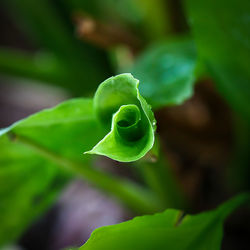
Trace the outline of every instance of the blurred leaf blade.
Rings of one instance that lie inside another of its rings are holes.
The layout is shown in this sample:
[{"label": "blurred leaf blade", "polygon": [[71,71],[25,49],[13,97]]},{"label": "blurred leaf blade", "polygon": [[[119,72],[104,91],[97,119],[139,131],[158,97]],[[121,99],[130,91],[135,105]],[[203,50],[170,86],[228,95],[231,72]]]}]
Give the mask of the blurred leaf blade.
[{"label": "blurred leaf blade", "polygon": [[110,226],[102,227],[94,231],[89,240],[79,249],[89,249],[93,250],[98,249],[108,249],[112,250],[118,249],[122,250],[137,249],[146,249],[150,250],[157,249],[171,249],[186,250],[215,249],[219,250],[221,246],[221,242],[223,234],[223,223],[226,217],[241,205],[249,201],[250,197],[249,194],[242,194],[230,200],[217,208],[217,209],[196,215],[187,215],[181,219],[181,212],[173,209],[169,209],[164,212],[153,215],[137,217],[132,220],[119,224]]},{"label": "blurred leaf blade", "polygon": [[212,75],[216,81],[215,82],[220,92],[227,100],[234,109],[249,121],[250,121],[250,110],[249,105],[250,91],[249,87],[250,81],[249,58],[250,52],[250,38],[249,22],[250,2],[246,0],[238,2],[233,0],[227,1],[219,1],[213,0],[205,3],[199,0],[192,0],[190,1],[186,1],[187,12],[190,19],[190,24],[193,31],[196,42],[199,55],[205,62]]},{"label": "blurred leaf blade", "polygon": [[11,10],[17,13],[17,17],[22,17],[22,22],[24,22],[29,31],[34,38],[38,39],[39,42],[46,47],[56,52],[56,54],[62,55],[66,53],[69,55],[75,50],[72,43],[72,38],[69,33],[68,26],[64,23],[62,21],[51,1],[35,1],[25,0],[21,2],[16,0],[13,0],[6,2],[6,5],[11,7]]},{"label": "blurred leaf blade", "polygon": [[8,76],[14,77],[18,77],[46,82],[55,83],[60,86],[67,86],[67,82],[69,82],[70,77],[65,69],[59,60],[57,60],[54,56],[44,53],[38,53],[33,55],[26,53],[18,51],[5,48],[0,48],[0,70],[1,74]]},{"label": "blurred leaf blade", "polygon": [[[45,110],[29,117],[14,124],[7,129],[1,130],[0,135],[1,152],[0,157],[0,214],[1,218],[0,237],[0,245],[16,239],[38,215],[46,209],[50,205],[65,182],[72,174],[69,172],[58,168],[58,162],[52,162],[37,152],[28,147],[17,139],[18,136],[23,136],[34,142],[43,146],[52,152],[82,162],[84,167],[87,160],[82,154],[82,149],[87,148],[91,140],[95,142],[95,135],[98,136],[98,126],[95,121],[92,110],[92,101],[88,99],[76,99],[64,103],[53,109]],[[88,131],[92,128],[95,128],[95,134],[90,136]]]},{"label": "blurred leaf blade", "polygon": [[151,105],[155,108],[159,108],[166,105],[177,105],[182,103],[193,95],[193,88],[196,78],[196,66],[197,62],[196,55],[196,50],[193,41],[186,39],[179,39],[177,40],[169,41],[159,44],[157,44],[153,47],[145,51],[137,61],[130,71],[139,79],[141,83],[139,87],[142,94]]},{"label": "blurred leaf blade", "polygon": [[141,25],[144,30],[144,32],[148,37],[150,40],[154,41],[162,39],[171,31],[168,9],[167,6],[166,1],[160,0],[137,0],[133,1],[135,6],[141,14],[142,22],[141,20]]},{"label": "blurred leaf blade", "polygon": [[67,87],[72,90],[75,95],[79,95],[79,91],[83,91],[81,94],[91,91],[93,91],[100,81],[104,80],[109,75],[111,71],[105,52],[95,48],[88,44],[84,44],[76,39],[72,26],[67,19],[63,18],[63,13],[60,13],[60,8],[56,8],[55,3],[47,0],[43,1],[39,0],[37,1],[25,0],[21,2],[16,0],[9,1],[5,1],[6,6],[9,7],[9,10],[14,13],[12,17],[19,18],[20,22],[20,25],[23,25],[26,32],[29,32],[30,37],[35,41],[43,48],[54,54],[65,66],[69,72],[72,80],[67,82]]},{"label": "blurred leaf blade", "polygon": [[1,222],[0,231],[0,245],[16,240],[39,215],[50,207],[58,194],[58,193],[68,180],[68,176],[64,173],[58,170],[55,165],[50,163],[21,145],[14,145],[5,137],[0,140],[1,149],[0,160],[0,218]]}]

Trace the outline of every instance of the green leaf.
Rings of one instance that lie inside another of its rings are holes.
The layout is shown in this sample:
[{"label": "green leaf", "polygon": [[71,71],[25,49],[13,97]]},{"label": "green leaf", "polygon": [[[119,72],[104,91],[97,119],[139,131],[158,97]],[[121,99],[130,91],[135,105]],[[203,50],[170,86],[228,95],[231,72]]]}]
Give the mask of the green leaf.
[{"label": "green leaf", "polygon": [[182,103],[193,95],[193,88],[196,78],[195,72],[196,68],[196,52],[194,44],[191,40],[185,39],[177,39],[179,40],[167,41],[156,45],[150,48],[143,53],[136,62],[131,71],[134,76],[139,79],[141,83],[139,88],[141,93],[154,108],[159,108],[165,105],[177,105]]},{"label": "green leaf", "polygon": [[12,50],[5,48],[0,48],[0,72],[5,75],[13,77],[19,77],[28,79],[32,79],[37,81],[48,82],[56,84],[61,86],[67,88],[68,84],[72,79],[70,73],[67,69],[65,71],[65,65],[57,58],[47,53],[42,53],[40,52],[34,55],[29,53],[25,53],[17,50]]},{"label": "green leaf", "polygon": [[250,107],[249,103],[250,95],[250,90],[249,86],[250,82],[249,57],[250,53],[250,31],[249,26],[250,0],[237,1],[233,0],[223,0],[219,1],[215,0],[206,1],[196,0],[187,0],[186,3],[188,15],[190,19],[190,24],[194,34],[199,54],[203,59],[215,80],[216,85],[221,93],[227,100],[234,109],[250,122]]},{"label": "green leaf", "polygon": [[[25,31],[29,33],[34,41],[36,39],[39,44],[52,51],[61,58],[66,57],[67,59],[71,59],[75,57],[78,57],[77,53],[79,53],[79,45],[74,38],[73,33],[69,28],[69,24],[66,18],[62,18],[62,13],[60,13],[60,7],[56,9],[56,5],[52,1],[46,0],[38,0],[35,2],[31,0],[24,0],[21,2],[17,0],[5,0],[4,2],[11,12],[15,18],[19,18],[22,25],[24,25]],[[86,54],[93,56],[95,52],[90,47],[88,51],[86,47]]]},{"label": "green leaf", "polygon": [[139,81],[130,74],[122,74],[109,78],[101,84],[96,92],[94,99],[94,105],[97,116],[102,124],[109,129],[111,125],[111,131],[90,151],[85,153],[103,155],[122,162],[136,161],[145,155],[152,147],[154,143],[155,119],[150,107],[140,94],[138,89]]},{"label": "green leaf", "polygon": [[[100,127],[96,120],[93,109],[93,100],[80,98],[78,99],[73,99],[63,103],[52,109],[44,110],[25,119],[15,124],[11,128],[11,132],[20,137],[23,137],[46,148],[46,149],[66,158],[82,161],[82,162],[87,160],[90,158],[83,155],[81,151],[87,150],[90,145],[95,145],[102,134]],[[95,133],[90,132],[88,131],[95,131]]]},{"label": "green leaf", "polygon": [[82,153],[90,147],[95,145],[104,134],[97,121],[93,107],[93,101],[90,99],[74,99],[65,102],[51,109],[44,110],[18,122],[7,128],[0,130],[0,217],[1,224],[0,229],[0,245],[17,239],[24,230],[29,226],[32,221],[49,207],[60,190],[68,179],[74,175],[80,176],[87,181],[116,198],[129,208],[138,214],[147,213],[153,213],[162,209],[162,204],[154,194],[145,188],[131,181],[102,172],[100,169],[91,167],[90,161],[91,157]]},{"label": "green leaf", "polygon": [[44,212],[51,204],[60,190],[64,185],[68,178],[65,174],[57,169],[54,164],[50,163],[39,155],[29,150],[21,145],[11,143],[7,137],[0,139],[0,146],[1,150],[0,157],[0,219],[1,223],[0,230],[0,246],[11,241],[16,240],[19,236],[41,212]]},{"label": "green leaf", "polygon": [[181,218],[182,213],[179,210],[169,209],[164,212],[149,216],[143,216],[134,218],[134,219],[120,224],[108,226],[97,229],[93,232],[90,238],[80,249],[83,250],[98,250],[102,249],[117,250],[129,250],[134,249],[153,250],[158,249],[199,250],[203,249],[212,250],[219,250],[223,234],[223,223],[226,217],[238,207],[250,199],[249,194],[242,194],[227,202],[212,211],[206,212],[196,215],[187,215],[183,218]]},{"label": "green leaf", "polygon": [[[58,166],[65,164],[66,160],[54,162],[47,158],[38,151],[34,151],[31,147],[28,147],[26,142],[37,147],[46,149],[45,154],[52,155],[51,158],[63,156],[83,163],[82,168],[89,157],[83,157],[82,150],[87,149],[91,144],[94,145],[97,141],[100,135],[97,123],[94,114],[92,104],[92,100],[86,99],[75,99],[64,103],[52,109],[45,110],[16,123],[10,127],[0,131],[0,219],[1,223],[0,230],[0,245],[4,243],[16,239],[25,228],[42,212],[51,204],[57,193],[71,174],[62,169],[59,169]],[[96,133],[89,133],[93,129]]]},{"label": "green leaf", "polygon": [[[55,4],[53,1],[45,0],[39,0],[35,1],[29,0],[25,0],[21,1],[17,0],[5,0],[4,3],[13,16],[14,20],[18,19],[17,23],[25,32],[29,34],[32,40],[35,40],[38,47],[50,52],[57,58],[51,62],[52,64],[46,65],[50,71],[56,70],[54,71],[60,70],[63,76],[57,75],[57,79],[48,79],[48,82],[61,83],[62,77],[66,75],[64,82],[64,87],[67,87],[73,94],[78,96],[94,90],[101,81],[110,75],[111,69],[106,56],[104,52],[88,44],[86,44],[76,39],[70,19],[71,17],[65,15],[66,11],[63,11],[63,6],[59,3]],[[2,59],[3,72],[6,73],[5,67],[12,69],[10,62],[6,66]],[[38,60],[36,69],[46,66]],[[15,64],[16,60],[10,57],[6,60]],[[29,71],[23,67],[19,67],[16,69],[24,69],[28,73]],[[59,65],[54,64],[56,61],[60,61]],[[54,77],[53,72],[49,72],[50,74]],[[47,69],[44,71],[46,77]]]}]

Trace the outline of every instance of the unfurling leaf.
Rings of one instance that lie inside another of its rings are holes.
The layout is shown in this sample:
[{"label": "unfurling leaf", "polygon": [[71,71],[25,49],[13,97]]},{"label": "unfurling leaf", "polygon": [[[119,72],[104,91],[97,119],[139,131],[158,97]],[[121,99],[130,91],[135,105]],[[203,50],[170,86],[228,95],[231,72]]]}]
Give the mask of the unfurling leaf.
[{"label": "unfurling leaf", "polygon": [[86,153],[103,155],[122,162],[128,162],[137,160],[144,156],[152,147],[154,143],[154,134],[156,122],[151,108],[140,94],[138,89],[139,81],[130,74],[126,73],[115,76],[108,79],[101,84],[97,90],[94,99],[94,109],[98,118],[106,129],[111,129],[103,139],[91,150]]}]

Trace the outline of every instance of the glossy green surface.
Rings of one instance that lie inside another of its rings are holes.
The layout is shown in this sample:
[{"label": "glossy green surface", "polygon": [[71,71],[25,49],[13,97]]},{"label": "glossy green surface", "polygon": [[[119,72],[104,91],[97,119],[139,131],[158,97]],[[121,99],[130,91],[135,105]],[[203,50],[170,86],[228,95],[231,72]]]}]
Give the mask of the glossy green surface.
[{"label": "glossy green surface", "polygon": [[96,229],[92,234],[90,238],[80,249],[83,250],[99,250],[103,249],[116,250],[129,250],[134,249],[153,250],[157,249],[186,250],[219,250],[221,246],[221,242],[223,233],[223,223],[227,216],[235,210],[239,206],[249,200],[249,194],[242,194],[230,200],[217,208],[217,209],[195,215],[186,215],[182,218],[182,214],[179,210],[169,209],[164,212],[153,215],[137,217],[129,221],[120,224],[103,227]]},{"label": "glossy green surface", "polygon": [[[15,239],[30,223],[34,219],[50,205],[59,191],[71,175],[67,170],[59,169],[59,161],[58,159],[57,164],[47,158],[49,156],[60,159],[61,156],[70,159],[81,161],[84,166],[89,157],[83,156],[82,151],[87,149],[90,145],[96,143],[96,136],[98,136],[98,127],[93,114],[92,101],[87,99],[76,99],[64,103],[54,108],[42,111],[16,123],[10,127],[0,131],[0,219],[1,223],[0,230],[0,245]],[[94,134],[89,133],[89,129],[96,129]],[[35,148],[40,150],[33,150]]]},{"label": "glossy green surface", "polygon": [[134,65],[131,70],[133,75],[140,80],[141,83],[139,87],[141,93],[154,108],[159,108],[166,105],[177,105],[182,103],[193,95],[193,88],[196,78],[195,71],[197,62],[195,45],[191,40],[182,38],[170,41],[162,42],[151,47],[143,52]]},{"label": "glossy green surface", "polygon": [[117,76],[109,78],[101,84],[96,92],[94,99],[94,106],[97,117],[103,125],[105,127],[111,131],[90,151],[86,152],[86,153],[103,155],[118,161],[125,162],[135,161],[143,157],[152,147],[154,143],[154,134],[156,123],[153,113],[150,106],[146,102],[140,94],[138,89],[139,81],[130,74],[121,74]]}]

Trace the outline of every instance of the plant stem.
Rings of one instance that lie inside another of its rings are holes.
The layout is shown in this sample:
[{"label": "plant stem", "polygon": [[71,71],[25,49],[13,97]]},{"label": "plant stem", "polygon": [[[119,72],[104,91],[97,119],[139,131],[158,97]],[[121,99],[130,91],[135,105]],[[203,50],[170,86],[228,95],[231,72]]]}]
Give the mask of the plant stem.
[{"label": "plant stem", "polygon": [[144,179],[147,184],[155,193],[166,207],[172,207],[182,209],[186,208],[187,202],[176,181],[173,173],[172,173],[168,163],[163,153],[161,151],[157,161],[149,161],[145,159],[140,160],[136,164],[141,172]]},{"label": "plant stem", "polygon": [[138,214],[146,214],[160,211],[164,208],[161,203],[151,191],[146,189],[131,181],[114,176],[100,171],[92,168],[82,163],[76,162],[65,158],[61,156],[54,153],[31,140],[22,136],[18,135],[14,135],[10,134],[12,138],[14,136],[15,140],[30,148],[38,153],[43,157],[53,162],[57,165],[65,169],[69,170],[78,175],[79,175],[100,189],[112,195],[118,199],[128,207]]},{"label": "plant stem", "polygon": [[23,77],[31,79],[36,80],[55,83],[61,85],[71,78],[67,74],[64,69],[56,58],[48,54],[44,53],[37,53],[33,55],[23,52],[15,50],[11,50],[6,48],[0,48],[0,69],[1,73],[11,76],[19,77]]},{"label": "plant stem", "polygon": [[[60,10],[63,5],[57,4],[53,1],[47,0],[5,0],[4,2],[14,18],[18,20],[17,24],[21,24],[33,39],[35,39],[39,46],[55,55],[65,66],[67,71],[71,73],[71,79],[67,82],[75,95],[80,94],[78,89],[89,92],[96,88],[97,83],[101,81],[111,74],[111,69],[104,52],[96,49],[89,45],[80,43],[75,37],[69,20]],[[87,58],[91,58],[91,60],[87,60]],[[86,81],[89,84],[85,84]]]}]

